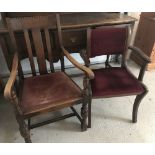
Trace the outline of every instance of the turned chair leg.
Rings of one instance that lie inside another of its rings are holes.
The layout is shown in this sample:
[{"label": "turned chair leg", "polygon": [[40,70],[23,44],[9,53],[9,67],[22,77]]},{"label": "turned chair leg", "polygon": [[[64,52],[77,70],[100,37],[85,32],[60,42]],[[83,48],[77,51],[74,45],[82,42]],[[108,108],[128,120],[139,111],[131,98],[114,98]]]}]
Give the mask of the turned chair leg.
[{"label": "turned chair leg", "polygon": [[81,124],[81,129],[82,131],[86,131],[87,129],[87,120],[88,112],[87,107],[87,103],[84,102],[82,105],[81,112],[82,121]]},{"label": "turned chair leg", "polygon": [[88,128],[91,128],[91,99],[88,104]]},{"label": "turned chair leg", "polygon": [[142,100],[148,92],[149,91],[145,91],[145,92],[141,94],[136,96],[135,101],[133,107],[132,118],[132,122],[135,123],[137,122],[137,118],[138,110],[140,104]]},{"label": "turned chair leg", "polygon": [[26,124],[23,118],[18,115],[16,115],[16,119],[19,125],[19,128],[21,136],[23,137],[26,143],[31,143],[30,134],[30,132],[27,125]]}]

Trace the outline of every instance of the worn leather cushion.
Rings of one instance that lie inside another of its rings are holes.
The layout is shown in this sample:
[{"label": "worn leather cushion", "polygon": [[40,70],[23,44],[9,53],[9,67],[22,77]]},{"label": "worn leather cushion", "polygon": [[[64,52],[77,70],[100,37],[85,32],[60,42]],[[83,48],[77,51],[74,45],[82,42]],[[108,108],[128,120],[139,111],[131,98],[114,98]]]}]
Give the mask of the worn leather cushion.
[{"label": "worn leather cushion", "polygon": [[65,73],[61,72],[56,72],[50,74],[37,76],[24,79],[22,94],[20,105],[22,110],[25,114],[33,113],[34,112],[38,112],[45,109],[53,109],[61,107],[66,107],[64,106],[70,105],[80,99],[81,99],[81,90]]},{"label": "worn leather cushion", "polygon": [[94,70],[95,78],[92,80],[91,81],[92,93],[93,97],[108,97],[115,96],[128,95],[139,94],[143,92],[144,92],[144,88],[142,84],[131,74],[124,68],[114,67],[112,68],[106,68]]},{"label": "worn leather cushion", "polygon": [[123,54],[125,52],[127,45],[128,34],[127,31],[127,27],[115,28],[108,27],[106,28],[102,28],[92,29],[91,32],[91,36],[90,38],[91,42],[90,49],[91,47],[90,53],[91,57],[100,56],[100,55],[117,54]]}]

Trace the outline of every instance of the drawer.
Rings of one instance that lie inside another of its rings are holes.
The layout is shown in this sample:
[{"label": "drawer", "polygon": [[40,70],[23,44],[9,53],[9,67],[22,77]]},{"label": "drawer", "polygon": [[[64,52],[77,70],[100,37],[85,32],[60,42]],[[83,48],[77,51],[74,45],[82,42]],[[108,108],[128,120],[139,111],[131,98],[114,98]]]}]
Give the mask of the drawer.
[{"label": "drawer", "polygon": [[65,48],[68,49],[73,50],[71,49],[79,50],[83,48],[86,48],[86,39],[87,41],[86,36],[86,30],[78,30],[76,31],[63,31],[62,34],[63,43]]}]

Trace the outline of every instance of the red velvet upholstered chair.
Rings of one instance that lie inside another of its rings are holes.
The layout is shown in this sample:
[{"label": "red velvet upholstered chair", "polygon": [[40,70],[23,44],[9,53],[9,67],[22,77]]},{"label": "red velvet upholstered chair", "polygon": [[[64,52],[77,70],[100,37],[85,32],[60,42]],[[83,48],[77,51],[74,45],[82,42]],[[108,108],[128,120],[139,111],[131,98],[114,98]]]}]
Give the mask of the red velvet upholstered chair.
[{"label": "red velvet upholstered chair", "polygon": [[[88,29],[87,32],[87,53],[80,53],[83,58],[86,66],[89,66],[89,58],[90,58],[103,55],[107,55],[107,59],[105,63],[105,68],[95,69],[93,70],[95,77],[95,78],[91,80],[92,98],[102,98],[122,96],[135,95],[137,95],[133,106],[132,121],[133,123],[137,122],[137,113],[139,105],[144,96],[146,95],[148,91],[146,87],[142,82],[147,63],[151,62],[150,61],[148,57],[139,49],[135,47],[131,46],[128,46],[128,42],[129,28],[128,26],[113,26],[108,27],[101,27],[94,29]],[[127,68],[128,49],[138,53],[140,58],[143,59],[143,64],[141,67],[140,73],[137,79]],[[122,55],[122,62],[120,67],[114,67],[110,66],[108,59],[109,59],[109,55],[113,55],[114,54],[118,54]],[[91,102],[89,105],[89,114],[91,114]],[[87,126],[91,127],[91,116],[89,115],[90,116],[89,121],[89,125]]]}]

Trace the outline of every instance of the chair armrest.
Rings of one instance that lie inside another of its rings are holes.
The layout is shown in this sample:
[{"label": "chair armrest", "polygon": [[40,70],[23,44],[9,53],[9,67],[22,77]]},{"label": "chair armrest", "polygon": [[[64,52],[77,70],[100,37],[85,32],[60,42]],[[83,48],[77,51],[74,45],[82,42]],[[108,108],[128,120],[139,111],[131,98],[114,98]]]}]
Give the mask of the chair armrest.
[{"label": "chair armrest", "polygon": [[129,46],[128,49],[132,49],[131,50],[136,52],[143,60],[144,62],[141,67],[138,78],[138,80],[142,82],[143,80],[143,79],[147,65],[147,64],[151,62],[150,58],[145,54],[143,53],[141,49],[138,48],[133,46]]},{"label": "chair armrest", "polygon": [[136,52],[146,63],[150,63],[151,61],[149,57],[143,52],[142,51],[142,50],[134,46],[129,46],[128,49],[129,49]]},{"label": "chair armrest", "polygon": [[63,48],[62,49],[62,50],[64,54],[72,64],[84,72],[85,72],[85,73],[89,79],[93,79],[94,78],[94,74],[91,69],[87,68],[89,67],[84,66],[79,63],[72,57],[68,51]]},{"label": "chair armrest", "polygon": [[18,55],[19,54],[15,53],[12,65],[12,68],[9,79],[5,87],[4,94],[5,98],[9,100],[13,100],[15,94],[13,90],[12,89],[14,85],[16,78],[18,70]]}]

